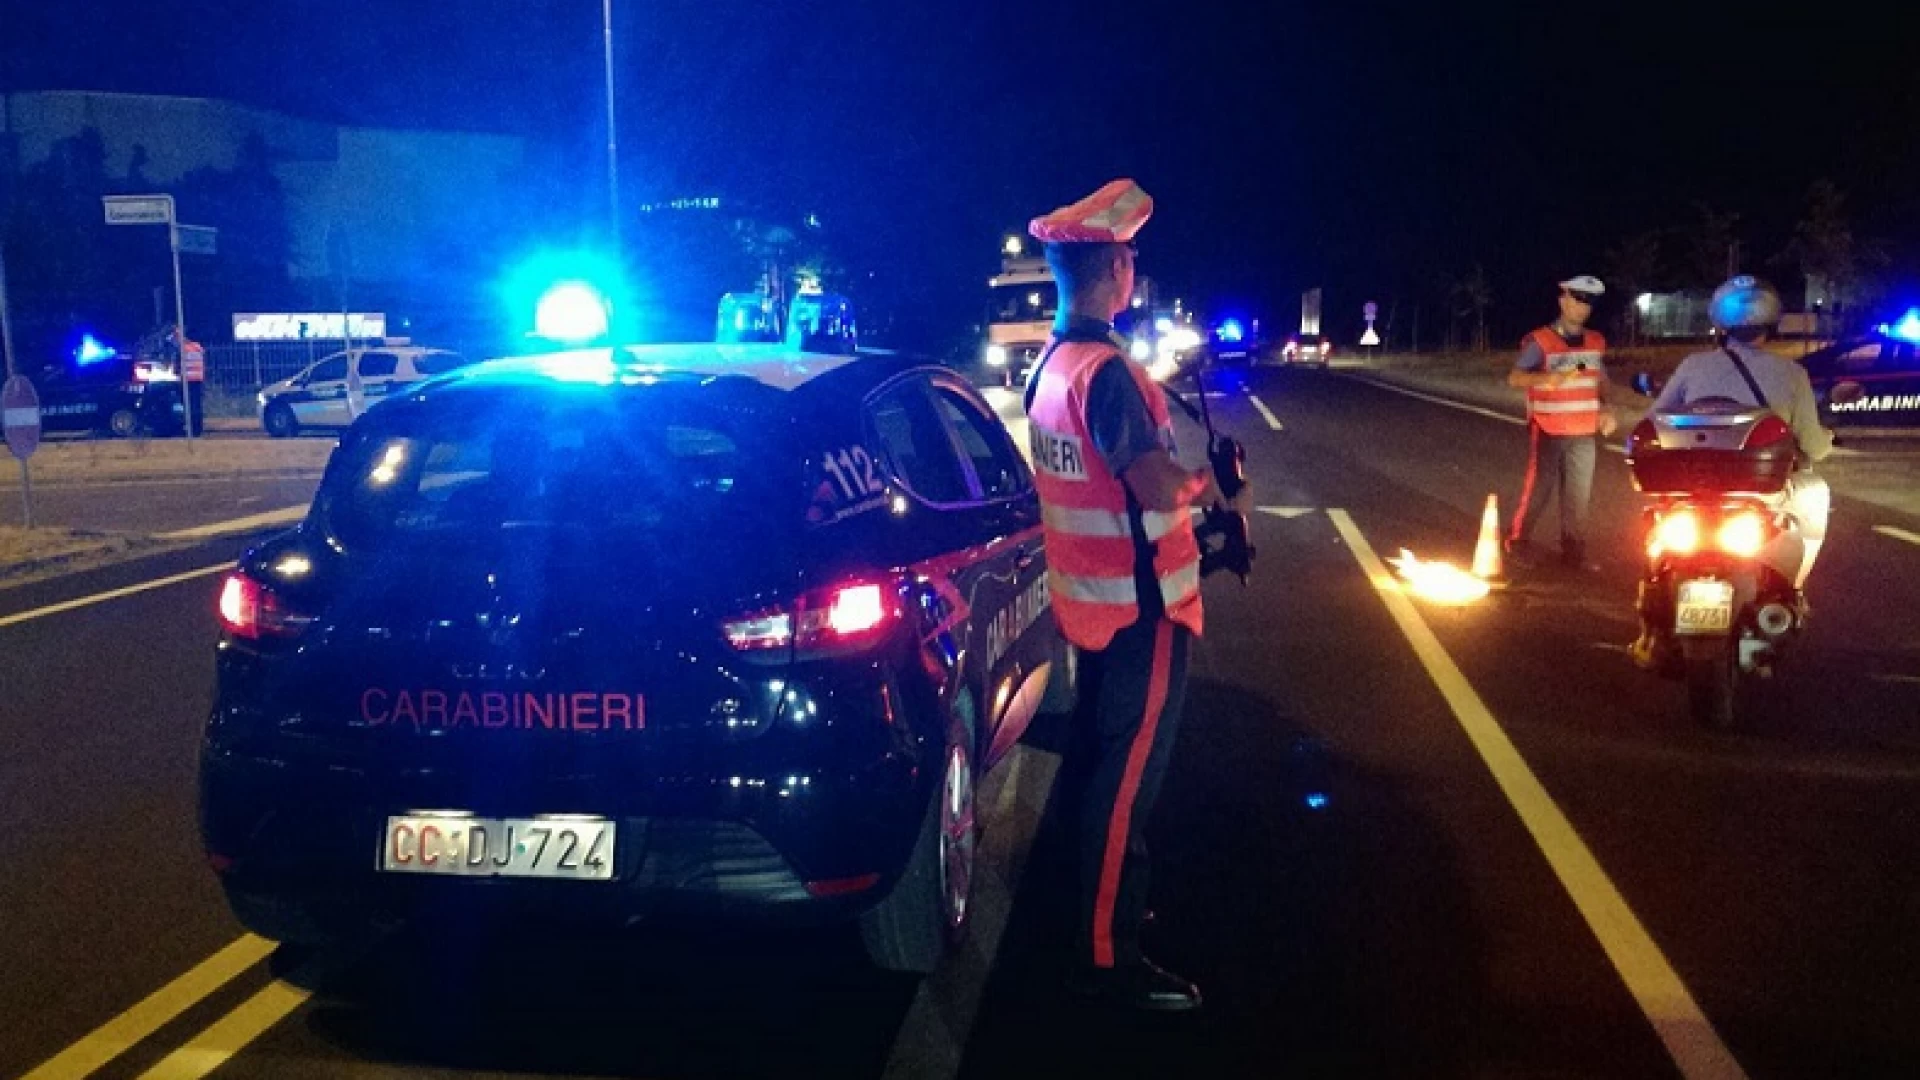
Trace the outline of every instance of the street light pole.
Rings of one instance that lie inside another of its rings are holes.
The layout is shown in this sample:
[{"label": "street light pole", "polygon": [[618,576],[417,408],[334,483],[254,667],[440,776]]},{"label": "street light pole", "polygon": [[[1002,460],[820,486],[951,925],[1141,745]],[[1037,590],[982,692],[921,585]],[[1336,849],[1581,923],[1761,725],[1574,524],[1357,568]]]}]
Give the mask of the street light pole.
[{"label": "street light pole", "polygon": [[603,12],[603,57],[607,138],[607,179],[611,237],[614,257],[619,260],[622,249],[622,234],[618,177],[614,89],[612,0],[602,0]]}]

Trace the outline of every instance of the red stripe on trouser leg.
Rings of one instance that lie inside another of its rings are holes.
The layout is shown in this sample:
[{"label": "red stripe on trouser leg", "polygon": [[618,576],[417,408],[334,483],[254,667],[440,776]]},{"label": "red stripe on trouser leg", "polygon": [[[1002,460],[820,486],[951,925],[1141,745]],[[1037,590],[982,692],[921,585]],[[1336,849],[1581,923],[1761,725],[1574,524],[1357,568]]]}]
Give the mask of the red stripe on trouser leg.
[{"label": "red stripe on trouser leg", "polygon": [[1093,953],[1095,967],[1112,967],[1115,962],[1113,936],[1114,911],[1130,831],[1133,806],[1167,696],[1171,672],[1172,623],[1162,618],[1156,628],[1151,670],[1142,722],[1133,739],[1109,820],[1093,919]]},{"label": "red stripe on trouser leg", "polygon": [[1524,531],[1530,504],[1538,477],[1542,435],[1542,429],[1538,424],[1529,423],[1530,441],[1528,466],[1509,536],[1509,547],[1519,543]]}]

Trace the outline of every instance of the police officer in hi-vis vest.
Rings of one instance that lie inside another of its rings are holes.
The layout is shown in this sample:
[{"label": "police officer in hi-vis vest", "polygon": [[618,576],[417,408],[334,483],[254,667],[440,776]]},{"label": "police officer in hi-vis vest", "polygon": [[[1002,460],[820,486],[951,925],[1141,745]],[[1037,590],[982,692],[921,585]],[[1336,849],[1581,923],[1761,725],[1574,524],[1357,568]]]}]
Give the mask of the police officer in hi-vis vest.
[{"label": "police officer in hi-vis vest", "polygon": [[1119,179],[1084,200],[1034,220],[1028,231],[1042,242],[1061,297],[1053,339],[1025,389],[1036,478],[1042,509],[1052,607],[1061,633],[1079,651],[1079,699],[1068,772],[1077,777],[1080,878],[1078,960],[1071,986],[1079,991],[1140,1008],[1183,1011],[1200,1005],[1199,989],[1147,961],[1138,938],[1147,914],[1147,854],[1142,834],[1168,765],[1183,702],[1190,642],[1201,632],[1200,553],[1189,508],[1223,501],[1211,471],[1184,468],[1174,457],[1172,422],[1164,392],[1129,355],[1110,320],[1129,306],[1134,287],[1134,236],[1152,213],[1152,199],[1133,182]]},{"label": "police officer in hi-vis vest", "polygon": [[1597,454],[1597,438],[1613,434],[1618,422],[1605,402],[1604,338],[1586,325],[1605,285],[1591,275],[1581,275],[1559,283],[1559,319],[1528,334],[1508,383],[1526,391],[1531,444],[1527,472],[1507,541],[1509,558],[1525,570],[1537,561],[1530,547],[1531,534],[1556,489],[1559,496],[1561,559],[1570,568],[1591,570],[1586,543]]}]

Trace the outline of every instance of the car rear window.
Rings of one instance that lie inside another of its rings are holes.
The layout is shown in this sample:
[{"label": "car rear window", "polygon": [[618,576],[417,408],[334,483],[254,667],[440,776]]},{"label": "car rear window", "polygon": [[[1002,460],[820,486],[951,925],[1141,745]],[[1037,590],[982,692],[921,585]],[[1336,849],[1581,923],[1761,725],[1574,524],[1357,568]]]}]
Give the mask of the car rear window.
[{"label": "car rear window", "polygon": [[326,526],[348,549],[459,549],[533,543],[549,550],[649,559],[657,565],[713,566],[732,555],[773,545],[799,527],[802,463],[778,443],[779,426],[763,415],[705,407],[676,392],[627,394],[477,395],[481,400],[426,404],[355,432],[328,473],[319,501]]}]

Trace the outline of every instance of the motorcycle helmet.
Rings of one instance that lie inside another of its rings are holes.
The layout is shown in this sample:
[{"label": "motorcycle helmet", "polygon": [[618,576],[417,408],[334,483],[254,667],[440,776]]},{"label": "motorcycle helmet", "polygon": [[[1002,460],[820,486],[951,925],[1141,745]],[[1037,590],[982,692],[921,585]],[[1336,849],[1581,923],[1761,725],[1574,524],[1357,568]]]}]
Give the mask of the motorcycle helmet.
[{"label": "motorcycle helmet", "polygon": [[1751,276],[1741,275],[1730,279],[1715,290],[1709,303],[1709,315],[1714,326],[1725,333],[1741,328],[1774,327],[1781,320],[1781,301],[1778,292],[1771,284]]}]

